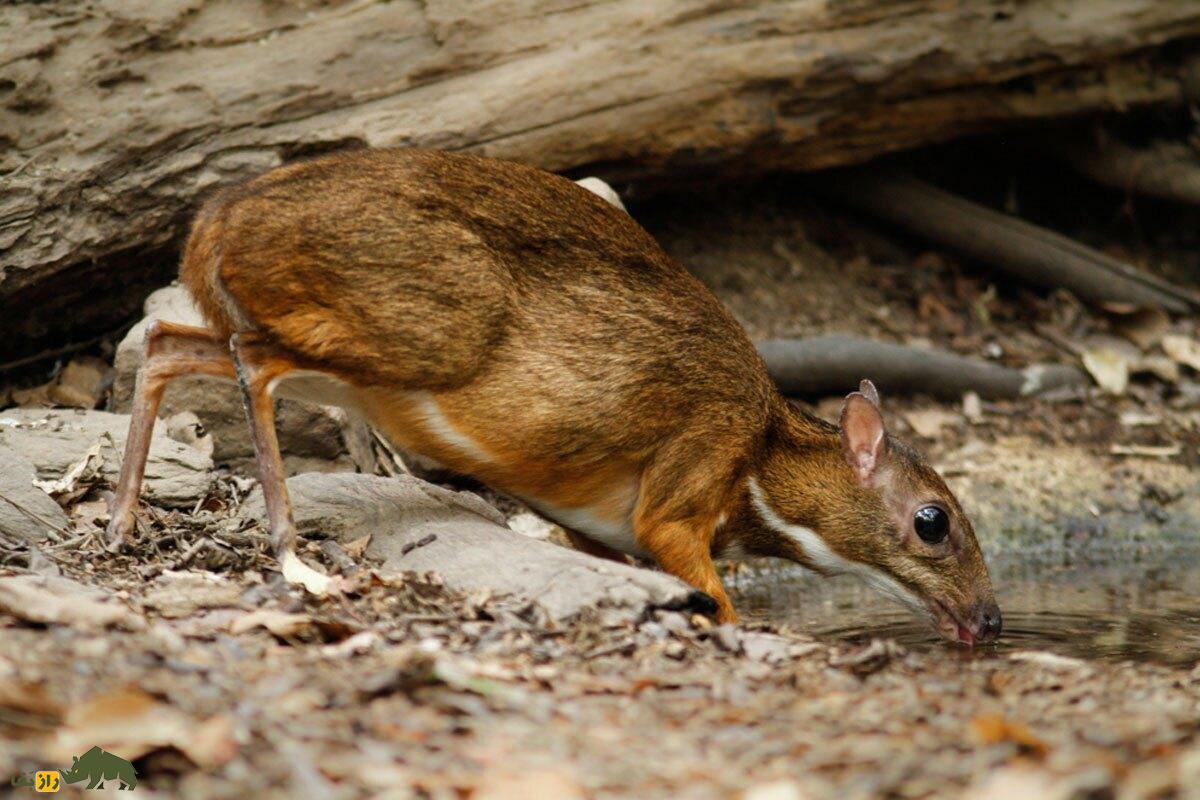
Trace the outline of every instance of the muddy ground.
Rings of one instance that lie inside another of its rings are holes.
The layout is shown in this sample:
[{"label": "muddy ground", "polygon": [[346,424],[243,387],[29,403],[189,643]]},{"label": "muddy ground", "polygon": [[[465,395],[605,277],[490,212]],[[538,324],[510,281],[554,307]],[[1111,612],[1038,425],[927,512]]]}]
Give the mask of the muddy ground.
[{"label": "muddy ground", "polygon": [[[926,797],[1200,797],[1200,668],[1076,660],[1038,651],[909,653],[886,639],[853,645],[823,641],[768,623],[715,630],[705,618],[658,610],[635,622],[607,622],[601,614],[567,625],[552,625],[535,607],[506,598],[453,596],[430,577],[381,578],[359,557],[354,588],[342,599],[314,600],[283,584],[259,530],[213,546],[207,520],[233,513],[244,492],[227,476],[200,513],[160,512],[147,522],[156,545],[126,556],[104,553],[94,525],[80,524],[73,539],[36,548],[0,537],[0,671],[0,776],[62,766],[95,743],[134,756],[141,794],[194,797],[683,798]],[[756,338],[844,330],[898,341],[923,342],[1020,366],[1037,361],[1077,362],[1072,344],[1115,332],[1122,320],[1084,308],[1067,296],[1031,292],[806,197],[800,180],[684,192],[631,210],[727,302]],[[988,551],[1157,546],[1195,535],[1200,402],[1196,373],[1184,367],[1174,378],[1139,374],[1120,397],[1091,390],[1020,403],[984,403],[979,410],[918,398],[886,398],[889,424],[933,454],[962,494]],[[1039,198],[1029,215],[1196,286],[1197,225],[1184,234],[1175,217],[1105,192],[1082,193],[1056,178],[1060,203],[1048,201],[1046,181],[979,189],[1018,203],[1024,190]],[[1196,319],[1172,319],[1173,333],[1196,336]],[[338,569],[315,544],[304,557]],[[833,402],[813,398],[814,408],[828,414]],[[96,502],[104,487],[75,502]]]}]

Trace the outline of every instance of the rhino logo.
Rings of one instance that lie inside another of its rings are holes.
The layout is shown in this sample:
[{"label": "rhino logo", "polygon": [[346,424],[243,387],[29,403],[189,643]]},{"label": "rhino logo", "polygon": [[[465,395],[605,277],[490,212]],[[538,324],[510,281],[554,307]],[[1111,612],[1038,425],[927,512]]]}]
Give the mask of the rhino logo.
[{"label": "rhino logo", "polygon": [[75,757],[71,769],[62,772],[63,783],[73,784],[88,780],[87,789],[103,788],[106,781],[119,780],[121,790],[133,790],[137,785],[137,773],[132,763],[96,746],[80,756]]}]

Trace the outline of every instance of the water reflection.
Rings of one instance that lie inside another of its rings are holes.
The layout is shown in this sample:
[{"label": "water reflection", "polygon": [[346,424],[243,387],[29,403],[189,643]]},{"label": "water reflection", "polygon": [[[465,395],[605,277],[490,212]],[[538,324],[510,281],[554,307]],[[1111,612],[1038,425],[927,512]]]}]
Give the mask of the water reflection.
[{"label": "water reflection", "polygon": [[[1137,660],[1189,667],[1200,659],[1200,551],[1178,549],[1170,552],[1121,554],[1086,560],[1022,561],[1012,557],[988,560],[1004,618],[1003,639],[970,655],[978,657],[1024,649],[1040,649],[1087,659]],[[963,649],[941,641],[927,625],[903,608],[895,606],[849,578],[820,579],[792,569],[769,568],[737,579],[738,604],[748,619],[769,619],[824,638],[858,641],[885,636],[916,650],[943,648],[957,652]]]}]

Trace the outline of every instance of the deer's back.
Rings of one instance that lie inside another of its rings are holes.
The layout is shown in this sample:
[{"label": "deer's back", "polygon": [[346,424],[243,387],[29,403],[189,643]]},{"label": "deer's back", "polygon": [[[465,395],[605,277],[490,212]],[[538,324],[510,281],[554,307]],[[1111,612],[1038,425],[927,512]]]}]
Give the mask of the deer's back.
[{"label": "deer's back", "polygon": [[415,150],[369,150],[337,155],[279,169],[213,199],[198,215],[181,272],[213,326],[225,333],[249,326],[269,333],[299,358],[341,374],[353,383],[447,392],[475,382],[502,381],[519,374],[530,391],[595,403],[602,397],[628,412],[669,402],[688,404],[713,394],[736,403],[744,391],[759,396],[769,384],[751,342],[715,297],[664,252],[627,214],[564,178],[513,163],[467,155]]}]

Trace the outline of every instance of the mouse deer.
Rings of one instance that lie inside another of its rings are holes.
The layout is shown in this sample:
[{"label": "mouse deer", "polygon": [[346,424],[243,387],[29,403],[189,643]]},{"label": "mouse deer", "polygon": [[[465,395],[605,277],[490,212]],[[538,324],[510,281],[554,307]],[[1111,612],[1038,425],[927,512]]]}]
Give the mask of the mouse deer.
[{"label": "mouse deer", "polygon": [[394,443],[520,499],[566,529],[575,546],[597,557],[645,557],[710,597],[722,623],[738,619],[714,566],[714,557],[768,556],[786,558],[822,573],[848,572],[932,618],[947,638],[969,643],[996,638],[1002,625],[988,573],[970,522],[941,478],[916,452],[886,433],[876,389],[867,381],[847,397],[837,427],[807,414],[781,397],[748,335],[710,291],[669,256],[626,212],[563,177],[518,164],[461,153],[395,149],[354,151],[281,167],[211,198],[197,214],[183,255],[180,275],[208,322],[208,329],[156,322],[147,333],[125,457],[107,536],[114,547],[130,536],[153,423],[165,384],[176,376],[199,374],[239,382],[243,394],[273,541],[285,576],[320,592],[328,579],[297,559],[295,528],[274,426],[272,397],[276,394],[343,406],[364,416]]}]

